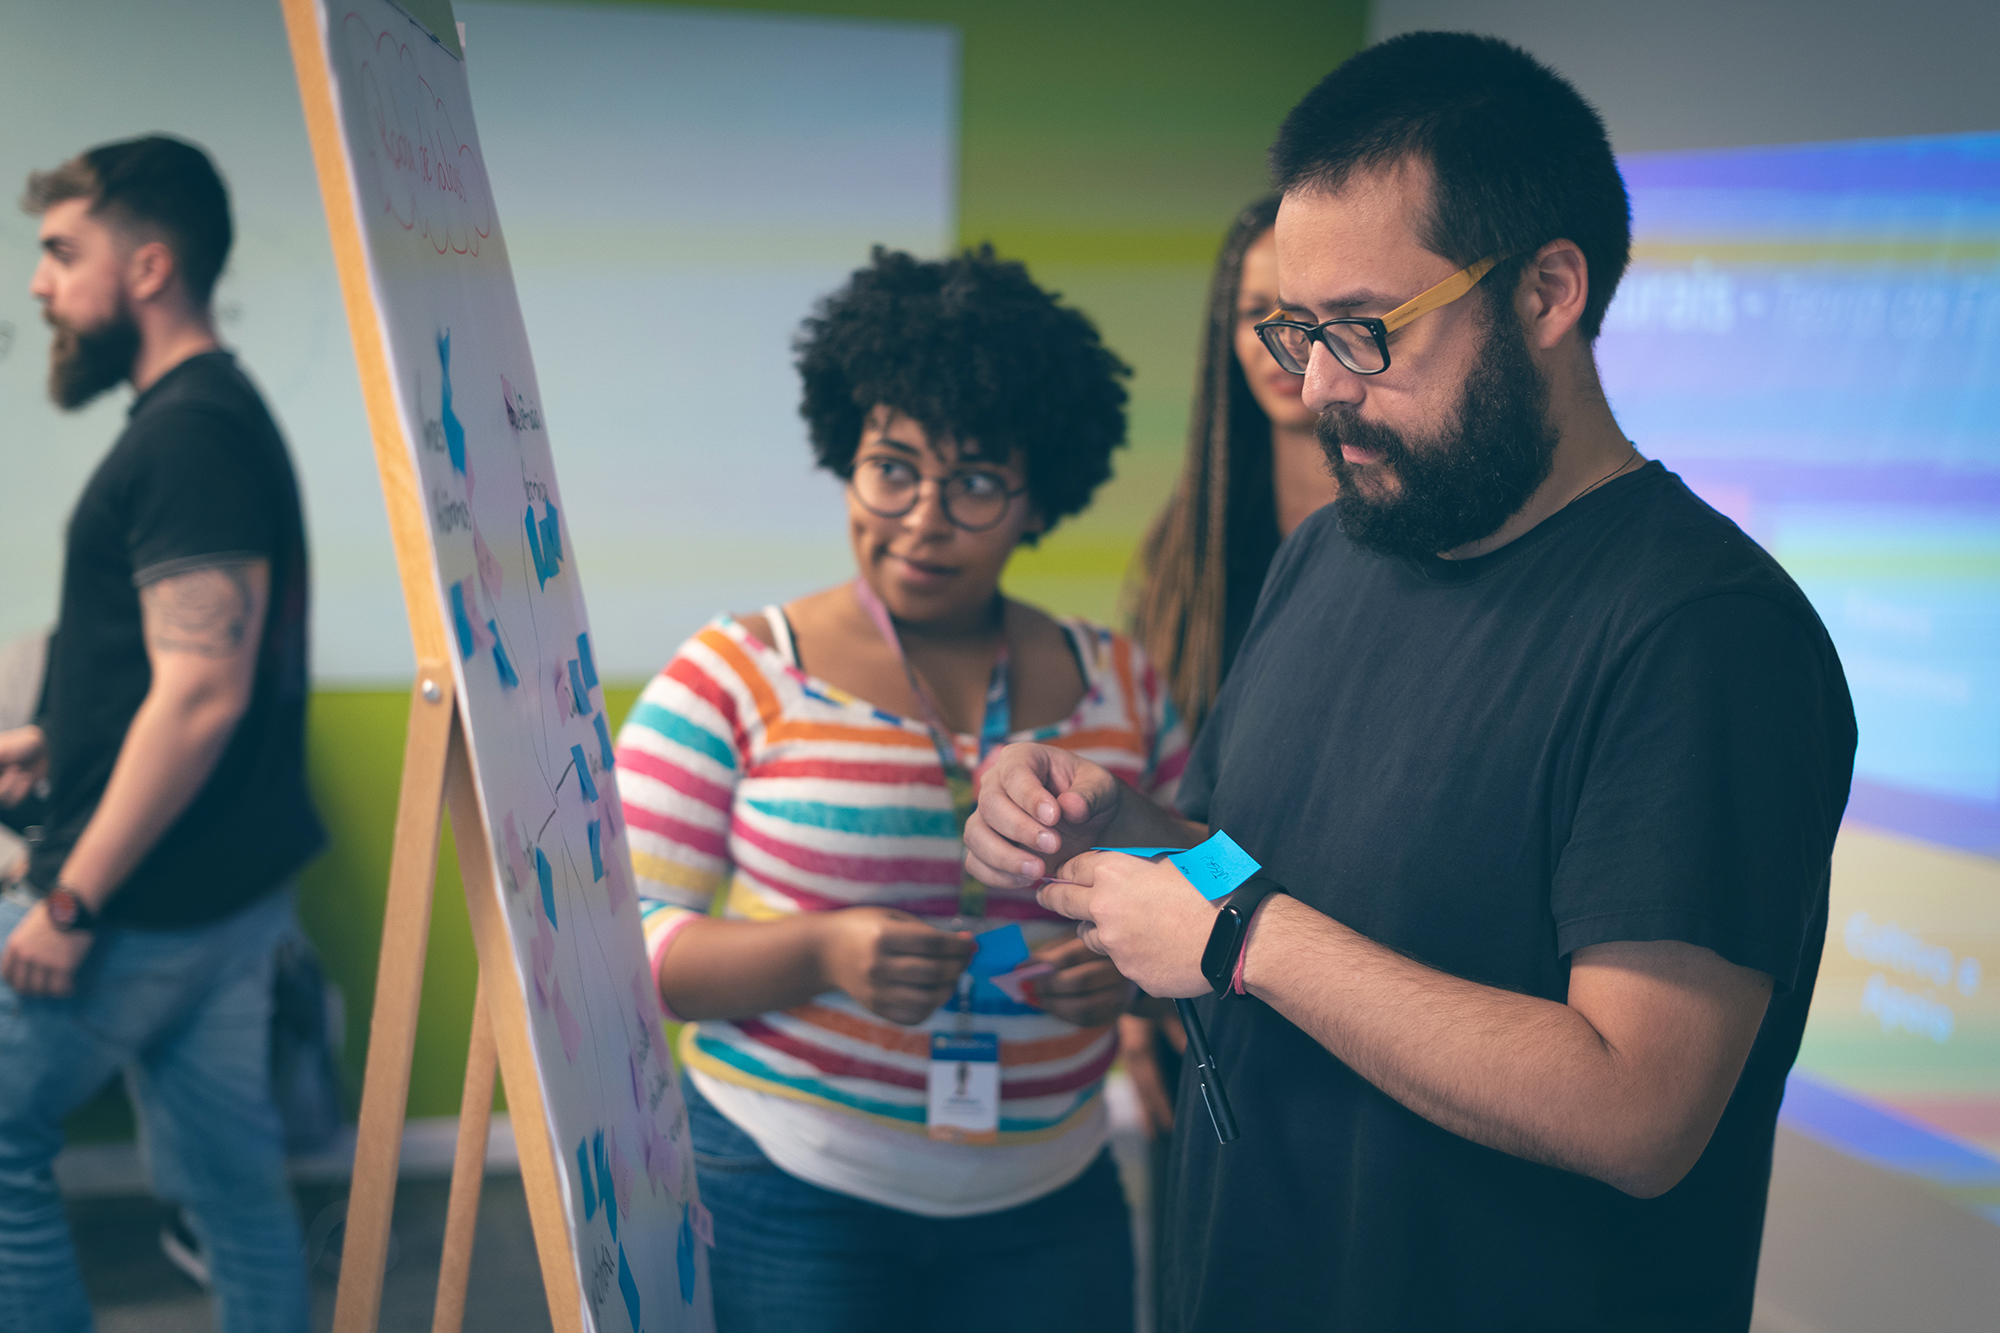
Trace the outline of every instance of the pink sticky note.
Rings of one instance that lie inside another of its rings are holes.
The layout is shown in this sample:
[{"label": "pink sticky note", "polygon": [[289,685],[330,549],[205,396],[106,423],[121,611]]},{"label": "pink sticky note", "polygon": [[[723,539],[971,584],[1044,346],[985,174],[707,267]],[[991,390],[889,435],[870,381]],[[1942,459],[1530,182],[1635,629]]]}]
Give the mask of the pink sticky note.
[{"label": "pink sticky note", "polygon": [[1053,965],[1046,962],[1027,963],[1007,973],[990,978],[990,982],[1016,1003],[1039,1008],[1039,1003],[1032,993],[1032,983],[1037,979],[1054,971]]},{"label": "pink sticky note", "polygon": [[656,994],[653,990],[653,982],[650,966],[646,965],[635,970],[630,981],[630,990],[635,1012],[642,1030],[657,1028],[663,1019],[659,1011]]},{"label": "pink sticky note", "polygon": [[621,1217],[629,1218],[632,1186],[634,1170],[623,1152],[614,1125],[609,1132],[609,1146],[608,1153],[618,1209]]},{"label": "pink sticky note", "polygon": [[533,879],[532,871],[523,851],[513,812],[508,812],[503,821],[503,829],[506,847],[507,865],[510,872],[510,888],[517,893]]},{"label": "pink sticky note", "polygon": [[713,1248],[715,1243],[713,1218],[709,1210],[698,1199],[690,1202],[689,1209],[691,1226],[697,1238],[707,1247]]},{"label": "pink sticky note", "polygon": [[644,1156],[648,1178],[655,1190],[664,1189],[671,1191],[680,1173],[679,1150],[670,1138],[661,1134],[654,1122],[648,1121],[645,1128]]},{"label": "pink sticky note", "polygon": [[552,988],[552,1007],[567,1060],[573,1063],[583,1041],[583,1031],[564,995],[558,977]]},{"label": "pink sticky note", "polygon": [[503,567],[485,543],[475,520],[474,527],[474,554],[480,581],[491,599],[498,602],[503,586]]},{"label": "pink sticky note", "polygon": [[558,664],[552,671],[552,677],[558,709],[557,717],[568,718],[574,711],[572,697],[565,664]]},{"label": "pink sticky note", "polygon": [[623,866],[615,855],[607,859],[605,867],[606,873],[603,883],[610,911],[615,916],[621,912],[632,896]]}]

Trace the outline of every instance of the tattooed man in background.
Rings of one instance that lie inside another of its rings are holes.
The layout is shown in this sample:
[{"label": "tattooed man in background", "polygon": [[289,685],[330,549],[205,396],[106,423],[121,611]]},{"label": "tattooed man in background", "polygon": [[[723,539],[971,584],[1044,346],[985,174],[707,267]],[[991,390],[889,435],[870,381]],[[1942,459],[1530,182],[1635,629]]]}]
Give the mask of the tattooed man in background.
[{"label": "tattooed man in background", "polygon": [[185,1209],[207,1261],[222,1330],[305,1330],[308,1295],[269,1072],[273,947],[294,921],[290,879],[324,841],[304,782],[307,562],[299,493],[284,441],[256,390],[216,339],[209,302],[233,238],[227,190],[204,152],[179,140],[155,137],[100,146],[29,180],[22,207],[40,218],[41,257],[30,286],[52,329],[50,394],[70,410],[129,380],[136,394],[123,430],[86,485],[69,522],[58,619],[36,724],[0,733],[0,807],[47,792],[24,876],[0,904],[0,1330],[87,1330],[91,1321],[52,1168],[65,1118],[122,1068],[140,1116],[156,1191]]}]

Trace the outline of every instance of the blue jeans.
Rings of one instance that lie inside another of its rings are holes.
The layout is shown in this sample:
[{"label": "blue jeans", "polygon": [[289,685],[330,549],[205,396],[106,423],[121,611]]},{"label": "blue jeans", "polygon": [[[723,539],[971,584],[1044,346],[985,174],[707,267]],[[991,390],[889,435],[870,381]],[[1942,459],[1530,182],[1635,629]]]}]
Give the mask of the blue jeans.
[{"label": "blue jeans", "polygon": [[718,1333],[1131,1333],[1134,1323],[1131,1233],[1125,1197],[1108,1150],[1069,1185],[1018,1207],[964,1218],[934,1218],[897,1210],[813,1186],[773,1166],[748,1136],[683,1079],[701,1198],[713,1214],[716,1245],[709,1258]]},{"label": "blue jeans", "polygon": [[[104,930],[87,955],[71,997],[23,998],[0,981],[0,1333],[65,1333],[92,1328],[92,1321],[51,1165],[62,1144],[62,1121],[122,1067],[139,1116],[141,1141],[157,1194],[188,1209],[207,1252],[221,1333],[304,1333],[310,1322],[300,1228],[286,1174],[282,1127],[271,1096],[269,1061],[274,947],[294,921],[293,893],[285,888],[216,923],[182,931]],[[10,934],[27,909],[11,896],[0,900],[0,940]]]}]

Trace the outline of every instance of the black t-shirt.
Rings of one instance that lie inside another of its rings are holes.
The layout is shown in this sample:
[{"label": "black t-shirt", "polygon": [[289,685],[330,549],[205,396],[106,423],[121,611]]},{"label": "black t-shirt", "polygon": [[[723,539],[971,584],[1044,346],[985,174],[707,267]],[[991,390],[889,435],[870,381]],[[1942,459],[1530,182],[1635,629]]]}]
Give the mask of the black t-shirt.
[{"label": "black t-shirt", "polygon": [[[1343,538],[1330,508],[1308,519],[1279,553],[1248,637],[1178,790],[1185,813],[1227,831],[1304,903],[1425,964],[1484,984],[1561,1002],[1573,950],[1608,941],[1685,940],[1775,977],[1775,993],[1743,1075],[1709,1147],[1683,1182],[1653,1201],[1471,1143],[1404,1109],[1256,998],[1199,1002],[1243,1135],[1222,1148],[1198,1111],[1185,1114],[1170,1183],[1176,1212],[1163,1253],[1166,1329],[1510,1330],[1745,1329],[1749,1322],[1777,1109],[1800,1039],[1824,938],[1831,848],[1849,790],[1856,731],[1836,651],[1802,592],[1766,553],[1655,463],[1583,497],[1509,545],[1479,559],[1407,561],[1365,552]],[[1180,1105],[1201,1105],[1185,1078]]]},{"label": "black t-shirt", "polygon": [[32,852],[29,879],[49,888],[99,803],[129,726],[152,682],[141,618],[140,587],[164,577],[250,558],[270,562],[270,592],[251,702],[205,786],[106,904],[106,921],[150,929],[192,926],[223,917],[278,886],[318,850],[325,838],[305,787],[304,734],[307,691],[307,556],[298,487],[283,439],[257,392],[225,351],[184,360],[136,398],[124,431],[86,485],[69,523],[58,624],[50,652],[41,723],[48,738],[51,798],[42,837]]}]

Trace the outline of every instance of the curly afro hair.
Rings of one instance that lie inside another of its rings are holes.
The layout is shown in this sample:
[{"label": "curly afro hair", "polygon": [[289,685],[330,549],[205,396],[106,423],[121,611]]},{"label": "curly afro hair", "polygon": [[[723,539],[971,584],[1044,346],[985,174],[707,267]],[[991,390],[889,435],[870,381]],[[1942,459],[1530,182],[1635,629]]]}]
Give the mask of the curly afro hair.
[{"label": "curly afro hair", "polygon": [[1103,345],[1091,320],[1035,285],[1022,263],[997,260],[990,246],[932,263],[877,246],[867,267],[815,308],[794,344],[804,392],[801,406],[818,464],[844,479],[850,477],[867,414],[883,404],[918,422],[930,437],[953,437],[971,455],[999,462],[1022,450],[1030,496],[1047,526],[1084,509],[1097,486],[1111,475],[1111,451],[1125,443],[1128,366]]}]

